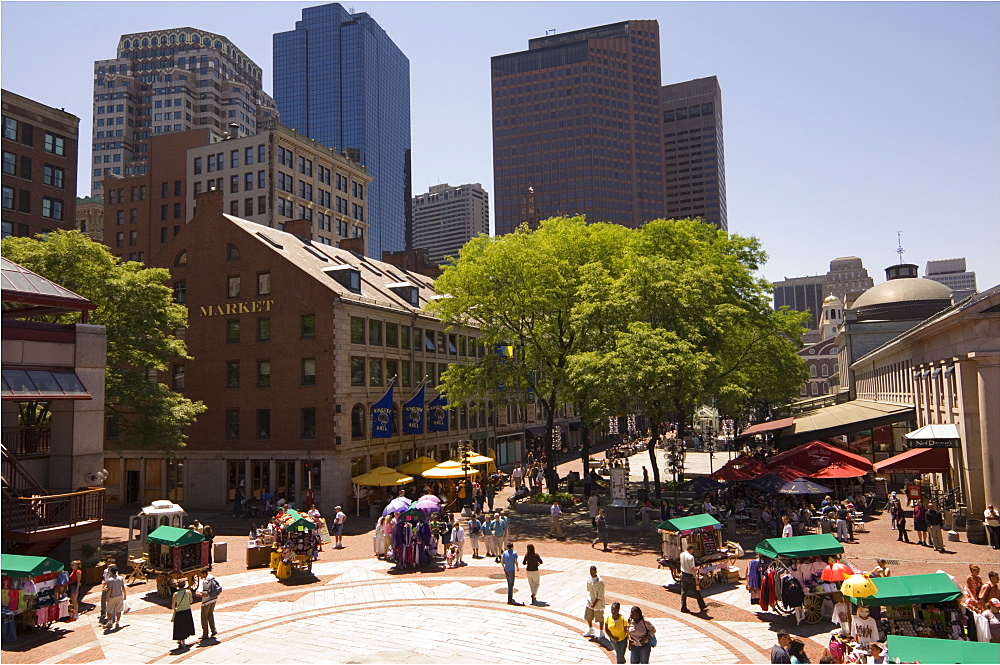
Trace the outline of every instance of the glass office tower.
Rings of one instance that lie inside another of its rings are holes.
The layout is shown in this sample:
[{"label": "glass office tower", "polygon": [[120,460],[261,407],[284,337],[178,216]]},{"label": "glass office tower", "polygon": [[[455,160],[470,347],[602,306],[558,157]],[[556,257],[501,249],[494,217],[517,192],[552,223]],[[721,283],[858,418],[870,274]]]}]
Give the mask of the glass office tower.
[{"label": "glass office tower", "polygon": [[369,226],[368,251],[371,256],[380,258],[383,251],[400,251],[410,246],[411,213],[409,61],[381,27],[366,13],[351,14],[338,3],[304,8],[294,30],[274,34],[274,95],[283,123],[328,147],[338,149],[365,166],[374,179],[367,192],[367,204],[361,213]]}]

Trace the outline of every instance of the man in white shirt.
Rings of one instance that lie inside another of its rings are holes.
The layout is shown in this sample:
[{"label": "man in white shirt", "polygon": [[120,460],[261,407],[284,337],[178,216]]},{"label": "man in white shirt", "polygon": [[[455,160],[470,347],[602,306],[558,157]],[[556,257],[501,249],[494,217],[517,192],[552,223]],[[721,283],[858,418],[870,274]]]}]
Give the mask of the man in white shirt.
[{"label": "man in white shirt", "polygon": [[783,525],[782,532],[782,537],[794,537],[794,532],[793,527],[789,520],[787,516],[782,516]]},{"label": "man in white shirt", "polygon": [[870,614],[869,608],[865,606],[860,606],[852,619],[851,628],[851,637],[860,647],[864,648],[872,642],[877,642],[879,638],[878,623]]},{"label": "man in white shirt", "polygon": [[343,511],[341,506],[336,506],[335,509],[336,513],[334,521],[334,527],[335,549],[343,549],[342,538],[343,530],[346,519],[346,515]]},{"label": "man in white shirt", "polygon": [[560,521],[561,513],[561,508],[558,500],[554,500],[550,509],[552,524],[546,535],[549,536],[555,536],[560,539],[564,538],[564,534],[562,530]]},{"label": "man in white shirt", "polygon": [[460,519],[455,521],[451,534],[451,544],[458,546],[454,564],[457,566],[462,564],[462,560],[465,540],[465,532]]},{"label": "man in white shirt", "polygon": [[587,604],[585,610],[584,618],[588,624],[588,629],[584,634],[585,638],[594,636],[593,623],[596,621],[599,631],[599,637],[602,641],[605,637],[604,630],[604,620],[605,588],[603,580],[598,576],[596,566],[590,566],[590,577],[587,582],[588,598]]},{"label": "man in white shirt", "polygon": [[524,475],[524,470],[521,464],[517,464],[513,470],[512,469],[511,478],[512,484],[515,489],[515,491],[520,489],[523,481]]},{"label": "man in white shirt", "polygon": [[707,606],[701,594],[700,587],[696,578],[698,568],[696,562],[694,555],[694,544],[689,544],[686,549],[680,556],[681,580],[681,612],[686,613],[691,613],[687,606],[687,601],[688,597],[693,597],[698,601],[700,614],[707,612]]}]

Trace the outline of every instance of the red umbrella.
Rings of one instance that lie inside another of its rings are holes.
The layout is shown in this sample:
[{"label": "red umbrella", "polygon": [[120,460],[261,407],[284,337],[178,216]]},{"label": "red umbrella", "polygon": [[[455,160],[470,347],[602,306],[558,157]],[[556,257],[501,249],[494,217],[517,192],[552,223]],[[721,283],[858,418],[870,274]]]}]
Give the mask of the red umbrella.
[{"label": "red umbrella", "polygon": [[808,477],[808,472],[796,466],[790,464],[788,465],[782,465],[771,468],[768,469],[768,472],[788,482],[799,478]]},{"label": "red umbrella", "polygon": [[823,570],[821,576],[821,580],[828,582],[841,582],[848,577],[852,575],[854,571],[847,565],[841,562],[836,562],[826,566]]},{"label": "red umbrella", "polygon": [[826,467],[808,476],[811,478],[853,478],[863,476],[868,472],[843,462],[833,462]]},{"label": "red umbrella", "polygon": [[731,467],[727,465],[721,468],[709,476],[713,479],[721,481],[742,481],[749,480],[755,477],[738,468]]}]

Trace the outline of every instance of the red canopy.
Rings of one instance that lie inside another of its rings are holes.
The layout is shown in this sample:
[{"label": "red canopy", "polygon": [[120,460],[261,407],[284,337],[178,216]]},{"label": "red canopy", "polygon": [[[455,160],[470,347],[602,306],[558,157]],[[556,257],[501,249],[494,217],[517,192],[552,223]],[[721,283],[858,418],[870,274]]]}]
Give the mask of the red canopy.
[{"label": "red canopy", "polygon": [[757,475],[752,475],[743,470],[726,465],[708,476],[714,480],[737,481],[743,481],[753,479]]},{"label": "red canopy", "polygon": [[948,449],[944,448],[914,448],[875,464],[874,468],[876,472],[926,473],[946,472],[951,468]]},{"label": "red canopy", "polygon": [[772,466],[767,469],[767,473],[773,474],[783,480],[788,481],[809,477],[810,473],[803,469],[791,464]]},{"label": "red canopy", "polygon": [[813,477],[815,473],[835,462],[840,462],[853,467],[867,471],[872,469],[872,464],[869,460],[862,456],[822,441],[817,440],[796,447],[769,458],[768,465],[785,465],[792,464],[806,470],[805,477]]},{"label": "red canopy", "polygon": [[784,419],[759,423],[752,426],[743,431],[737,438],[741,438],[757,434],[780,430],[794,425],[794,417]]},{"label": "red canopy", "polygon": [[811,478],[853,478],[865,475],[867,471],[842,462],[833,462],[828,466],[816,472],[809,476]]}]

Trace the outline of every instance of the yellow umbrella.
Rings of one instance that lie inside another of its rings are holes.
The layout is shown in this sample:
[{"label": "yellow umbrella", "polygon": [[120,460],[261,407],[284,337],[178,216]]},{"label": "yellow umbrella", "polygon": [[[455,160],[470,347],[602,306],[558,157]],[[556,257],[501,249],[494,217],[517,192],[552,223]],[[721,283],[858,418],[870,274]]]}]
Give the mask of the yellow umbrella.
[{"label": "yellow umbrella", "polygon": [[477,465],[486,464],[494,461],[494,458],[481,455],[471,451],[459,457],[461,459],[457,460],[460,464],[464,460],[473,465]]},{"label": "yellow umbrella", "polygon": [[878,590],[873,581],[867,575],[859,574],[853,574],[842,583],[840,590],[844,596],[856,598],[864,598],[872,596],[876,594]]},{"label": "yellow umbrella", "polygon": [[391,486],[405,484],[413,481],[412,477],[398,472],[391,468],[383,466],[380,466],[366,473],[351,478],[354,484],[368,486]]},{"label": "yellow umbrella", "polygon": [[446,461],[422,473],[425,478],[451,479],[474,475],[479,472],[470,468],[467,474],[460,462],[450,461]]},{"label": "yellow umbrella", "polygon": [[422,456],[396,467],[396,470],[403,473],[414,475],[420,475],[425,471],[434,467],[438,464],[436,460],[426,456]]}]

